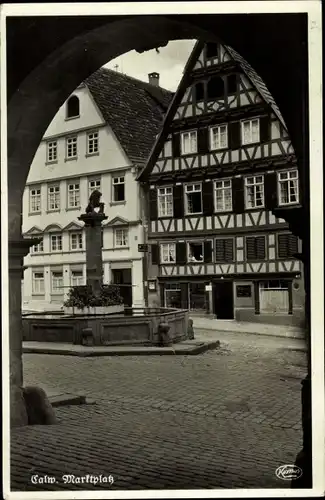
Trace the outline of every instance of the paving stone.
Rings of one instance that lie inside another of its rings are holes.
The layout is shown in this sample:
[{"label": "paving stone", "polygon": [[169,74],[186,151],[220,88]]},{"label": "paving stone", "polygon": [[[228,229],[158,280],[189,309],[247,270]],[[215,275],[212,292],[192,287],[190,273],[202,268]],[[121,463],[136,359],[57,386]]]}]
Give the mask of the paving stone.
[{"label": "paving stone", "polygon": [[[55,409],[60,424],[56,426],[34,426],[12,430],[12,488],[16,490],[31,491],[43,490],[40,485],[31,485],[30,478],[33,469],[58,476],[71,471],[87,474],[112,474],[116,480],[109,489],[161,488],[250,488],[267,487],[288,488],[288,484],[277,479],[274,472],[279,465],[293,462],[301,446],[301,431],[300,380],[306,373],[304,353],[283,349],[284,340],[277,345],[276,341],[249,343],[247,336],[240,341],[237,336],[235,341],[229,340],[226,357],[218,351],[210,351],[196,357],[178,356],[144,356],[89,358],[35,354],[23,355],[25,385],[38,385],[53,392],[87,395],[87,399],[95,400],[96,404],[59,407]],[[47,490],[85,489],[85,485],[65,485],[46,485]],[[103,485],[88,485],[87,489],[103,489]],[[229,408],[229,401],[235,405]]]}]

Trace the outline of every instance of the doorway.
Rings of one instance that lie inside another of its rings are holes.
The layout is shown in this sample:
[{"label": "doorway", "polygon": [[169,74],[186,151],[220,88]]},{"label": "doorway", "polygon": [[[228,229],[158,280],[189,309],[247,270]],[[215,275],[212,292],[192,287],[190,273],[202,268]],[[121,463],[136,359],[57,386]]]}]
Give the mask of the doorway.
[{"label": "doorway", "polygon": [[214,313],[218,319],[229,320],[234,318],[233,288],[233,283],[230,281],[226,281],[222,282],[218,282],[214,283]]},{"label": "doorway", "polygon": [[131,269],[112,269],[112,283],[120,286],[120,295],[122,296],[124,305],[128,307],[132,307],[132,273]]}]

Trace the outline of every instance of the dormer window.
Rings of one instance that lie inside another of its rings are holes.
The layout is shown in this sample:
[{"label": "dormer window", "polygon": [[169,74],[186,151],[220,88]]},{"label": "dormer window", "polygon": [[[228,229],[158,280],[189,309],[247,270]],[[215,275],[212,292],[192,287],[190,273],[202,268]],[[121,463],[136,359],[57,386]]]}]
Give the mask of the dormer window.
[{"label": "dormer window", "polygon": [[68,99],[66,107],[66,118],[68,119],[72,118],[76,118],[80,116],[80,104],[79,99],[77,96],[73,95]]}]

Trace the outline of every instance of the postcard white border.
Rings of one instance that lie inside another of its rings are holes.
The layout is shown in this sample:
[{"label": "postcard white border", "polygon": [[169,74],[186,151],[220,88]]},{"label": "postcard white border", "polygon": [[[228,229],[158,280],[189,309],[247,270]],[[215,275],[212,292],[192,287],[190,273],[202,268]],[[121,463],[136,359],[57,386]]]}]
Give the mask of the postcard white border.
[{"label": "postcard white border", "polygon": [[[314,485],[312,490],[269,489],[225,490],[186,490],[115,491],[97,492],[93,490],[88,492],[66,491],[40,492],[9,492],[9,440],[10,436],[9,421],[9,356],[3,353],[9,353],[9,344],[8,335],[2,335],[2,381],[4,410],[3,429],[3,472],[5,497],[9,499],[49,499],[78,498],[82,499],[105,498],[199,498],[210,498],[271,497],[293,497],[316,496],[323,494],[324,484],[324,330],[323,245],[323,181],[322,130],[322,45],[321,2],[316,0],[291,1],[259,1],[191,2],[117,3],[17,4],[2,4],[1,9],[1,165],[1,207],[2,211],[1,240],[6,243],[8,236],[7,175],[7,156],[6,135],[7,131],[6,106],[6,33],[5,27],[6,17],[15,16],[77,16],[167,14],[199,14],[280,13],[308,13],[309,84],[310,156],[310,201],[311,237],[311,350],[313,371],[312,394],[313,434],[312,442],[313,448]],[[8,252],[7,245],[2,245],[2,332],[8,332]]]}]

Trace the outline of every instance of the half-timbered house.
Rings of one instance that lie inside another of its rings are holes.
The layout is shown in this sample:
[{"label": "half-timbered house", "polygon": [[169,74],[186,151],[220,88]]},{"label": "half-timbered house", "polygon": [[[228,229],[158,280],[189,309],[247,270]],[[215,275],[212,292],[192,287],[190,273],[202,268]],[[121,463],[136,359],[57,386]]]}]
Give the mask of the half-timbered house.
[{"label": "half-timbered house", "polygon": [[186,66],[182,80],[166,115],[163,127],[145,167],[138,178],[148,193],[148,299],[150,305],[159,303],[167,307],[189,308],[194,313],[209,313],[220,319],[231,319],[299,325],[303,320],[303,295],[302,266],[297,257],[301,244],[289,230],[287,223],[272,213],[277,207],[289,209],[299,206],[300,190],[295,154],[281,113],[261,78],[235,50],[227,46],[197,42]]}]

